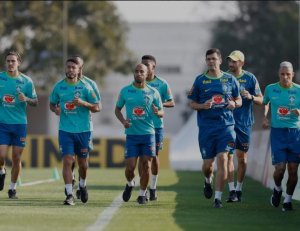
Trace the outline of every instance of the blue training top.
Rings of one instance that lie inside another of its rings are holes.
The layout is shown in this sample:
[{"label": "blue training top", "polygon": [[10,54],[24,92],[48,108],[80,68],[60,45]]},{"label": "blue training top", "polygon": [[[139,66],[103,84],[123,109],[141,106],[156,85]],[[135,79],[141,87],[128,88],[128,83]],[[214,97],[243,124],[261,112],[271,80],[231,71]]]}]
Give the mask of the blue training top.
[{"label": "blue training top", "polygon": [[219,77],[213,77],[209,76],[205,73],[197,76],[191,89],[187,97],[197,103],[202,104],[208,100],[212,100],[213,104],[212,108],[208,109],[198,110],[197,113],[197,122],[199,127],[214,127],[218,126],[221,127],[235,124],[233,116],[233,111],[226,108],[228,99],[235,98],[239,96],[239,84],[235,77],[228,73],[222,71],[222,75]]}]

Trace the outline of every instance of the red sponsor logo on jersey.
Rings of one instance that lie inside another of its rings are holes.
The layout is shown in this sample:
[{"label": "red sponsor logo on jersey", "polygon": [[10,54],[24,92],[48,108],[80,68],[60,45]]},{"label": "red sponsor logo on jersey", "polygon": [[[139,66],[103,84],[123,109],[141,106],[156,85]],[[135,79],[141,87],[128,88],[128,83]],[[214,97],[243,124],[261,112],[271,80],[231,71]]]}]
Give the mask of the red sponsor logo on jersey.
[{"label": "red sponsor logo on jersey", "polygon": [[11,104],[15,102],[15,96],[9,95],[4,95],[3,97],[3,101],[8,104]]},{"label": "red sponsor logo on jersey", "polygon": [[215,104],[220,104],[224,102],[223,96],[221,95],[214,95],[212,98],[212,102]]},{"label": "red sponsor logo on jersey", "polygon": [[65,109],[70,111],[76,109],[76,105],[72,102],[66,102],[65,105]]},{"label": "red sponsor logo on jersey", "polygon": [[141,116],[145,114],[145,112],[143,108],[139,107],[135,107],[133,110],[133,114],[137,116]]},{"label": "red sponsor logo on jersey", "polygon": [[286,115],[290,114],[290,112],[288,108],[286,107],[282,107],[282,106],[278,108],[277,113],[282,116],[286,116]]}]

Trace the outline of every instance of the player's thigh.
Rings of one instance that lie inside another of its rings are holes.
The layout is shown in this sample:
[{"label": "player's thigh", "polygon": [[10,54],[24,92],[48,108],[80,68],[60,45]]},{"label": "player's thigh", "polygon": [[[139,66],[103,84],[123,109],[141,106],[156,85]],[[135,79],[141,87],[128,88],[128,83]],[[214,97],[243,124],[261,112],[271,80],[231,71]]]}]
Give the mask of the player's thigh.
[{"label": "player's thigh", "polygon": [[235,127],[236,137],[235,148],[244,152],[247,152],[249,148],[250,141],[251,135],[251,127],[249,126],[243,127]]},{"label": "player's thigh", "polygon": [[141,141],[140,148],[141,146],[141,153],[138,155],[141,157],[145,156],[146,157],[155,157],[156,155],[155,135],[150,134],[148,135],[143,135],[143,137]]},{"label": "player's thigh", "polygon": [[280,163],[285,163],[287,162],[287,158],[288,152],[287,153],[288,143],[288,129],[284,128],[271,128],[270,136],[271,144],[271,150],[272,164],[275,165],[279,164]]},{"label": "player's thigh", "polygon": [[292,128],[294,129],[289,129],[289,133],[288,144],[289,155],[287,157],[287,161],[290,163],[294,163],[299,164],[300,162],[300,129],[296,128]]},{"label": "player's thigh", "polygon": [[216,135],[217,135],[216,142],[216,152],[217,154],[225,152],[229,152],[233,150],[231,149],[234,149],[235,145],[236,134],[234,130],[234,126],[232,124],[231,126],[227,126],[219,129]]},{"label": "player's thigh", "polygon": [[216,137],[214,131],[207,127],[201,127],[200,129],[199,127],[198,138],[198,142],[201,155],[203,160],[213,159],[216,155],[216,148],[215,150],[216,144]]},{"label": "player's thigh", "polygon": [[90,132],[81,132],[83,133],[78,133],[74,134],[75,140],[75,154],[80,158],[87,158],[89,154],[89,152],[92,148],[92,133]]},{"label": "player's thigh", "polygon": [[159,151],[163,149],[163,145],[164,133],[163,128],[155,128],[155,136],[156,150],[156,154],[158,157]]},{"label": "player's thigh", "polygon": [[66,132],[61,130],[59,130],[59,145],[61,153],[63,157],[67,155],[75,155],[75,145],[73,133]]}]

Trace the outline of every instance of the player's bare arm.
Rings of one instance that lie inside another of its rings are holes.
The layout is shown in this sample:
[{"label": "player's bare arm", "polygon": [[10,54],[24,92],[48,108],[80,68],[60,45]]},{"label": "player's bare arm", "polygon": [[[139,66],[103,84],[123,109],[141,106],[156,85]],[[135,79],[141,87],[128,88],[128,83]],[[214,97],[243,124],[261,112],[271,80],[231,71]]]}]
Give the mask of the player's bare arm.
[{"label": "player's bare arm", "polygon": [[60,107],[58,106],[60,105],[50,103],[49,106],[51,111],[54,112],[58,117],[60,115],[61,111]]},{"label": "player's bare arm", "polygon": [[168,100],[170,101],[167,101],[163,103],[163,107],[170,108],[175,106],[175,102],[172,100]]},{"label": "player's bare arm", "polygon": [[190,107],[195,110],[202,110],[202,109],[206,110],[211,108],[212,106],[212,101],[210,100],[208,100],[202,104],[197,103],[194,101],[190,101],[189,104]]},{"label": "player's bare arm", "polygon": [[123,108],[115,107],[115,114],[118,119],[123,125],[125,128],[129,128],[130,126],[130,121],[129,119],[125,119],[121,111],[122,109]]},{"label": "player's bare arm", "polygon": [[36,98],[32,99],[28,97],[25,96],[24,93],[20,92],[18,95],[18,98],[20,102],[26,102],[28,105],[33,106],[37,106],[38,104],[38,99]]},{"label": "player's bare arm", "polygon": [[100,112],[100,107],[99,103],[93,104],[83,100],[78,97],[76,97],[73,99],[73,103],[77,106],[82,106],[87,108],[92,112]]}]

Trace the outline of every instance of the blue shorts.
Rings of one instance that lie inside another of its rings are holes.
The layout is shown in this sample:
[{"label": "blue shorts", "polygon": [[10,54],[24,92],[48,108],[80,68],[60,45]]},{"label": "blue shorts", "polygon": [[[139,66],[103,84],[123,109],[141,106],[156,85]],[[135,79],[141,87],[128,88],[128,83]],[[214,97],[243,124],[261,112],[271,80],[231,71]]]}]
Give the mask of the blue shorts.
[{"label": "blue shorts", "polygon": [[[246,152],[249,150],[250,138],[251,138],[252,126],[238,126],[236,124],[234,128],[236,135],[235,149],[242,150],[240,151]],[[233,150],[228,154],[233,154],[234,152],[234,150]]]},{"label": "blue shorts", "polygon": [[92,150],[92,133],[90,132],[75,133],[71,133],[60,130],[59,131],[59,143],[62,156],[69,155],[76,155],[80,158],[87,158],[88,156],[89,151]]},{"label": "blue shorts", "polygon": [[5,145],[21,147],[25,147],[26,143],[27,127],[27,125],[25,124],[6,124],[0,123],[0,145]]},{"label": "blue shorts", "polygon": [[156,151],[156,156],[158,156],[160,149],[161,151],[163,147],[163,143],[164,135],[163,128],[155,128],[155,135]]},{"label": "blue shorts", "polygon": [[271,132],[270,134],[271,140],[272,160],[272,164],[275,165],[279,163],[300,163],[300,129],[298,128],[271,128]]},{"label": "blue shorts", "polygon": [[137,157],[146,155],[147,156],[154,157],[155,155],[155,136],[154,134],[150,134],[148,135],[128,135],[126,136],[125,153],[125,159],[132,158],[132,157],[137,158]]},{"label": "blue shorts", "polygon": [[203,159],[211,159],[215,157],[218,153],[225,152],[229,152],[233,150],[235,146],[235,140],[236,136],[233,125],[229,125],[231,126],[221,127],[205,127],[199,128],[198,139],[200,151]]}]

